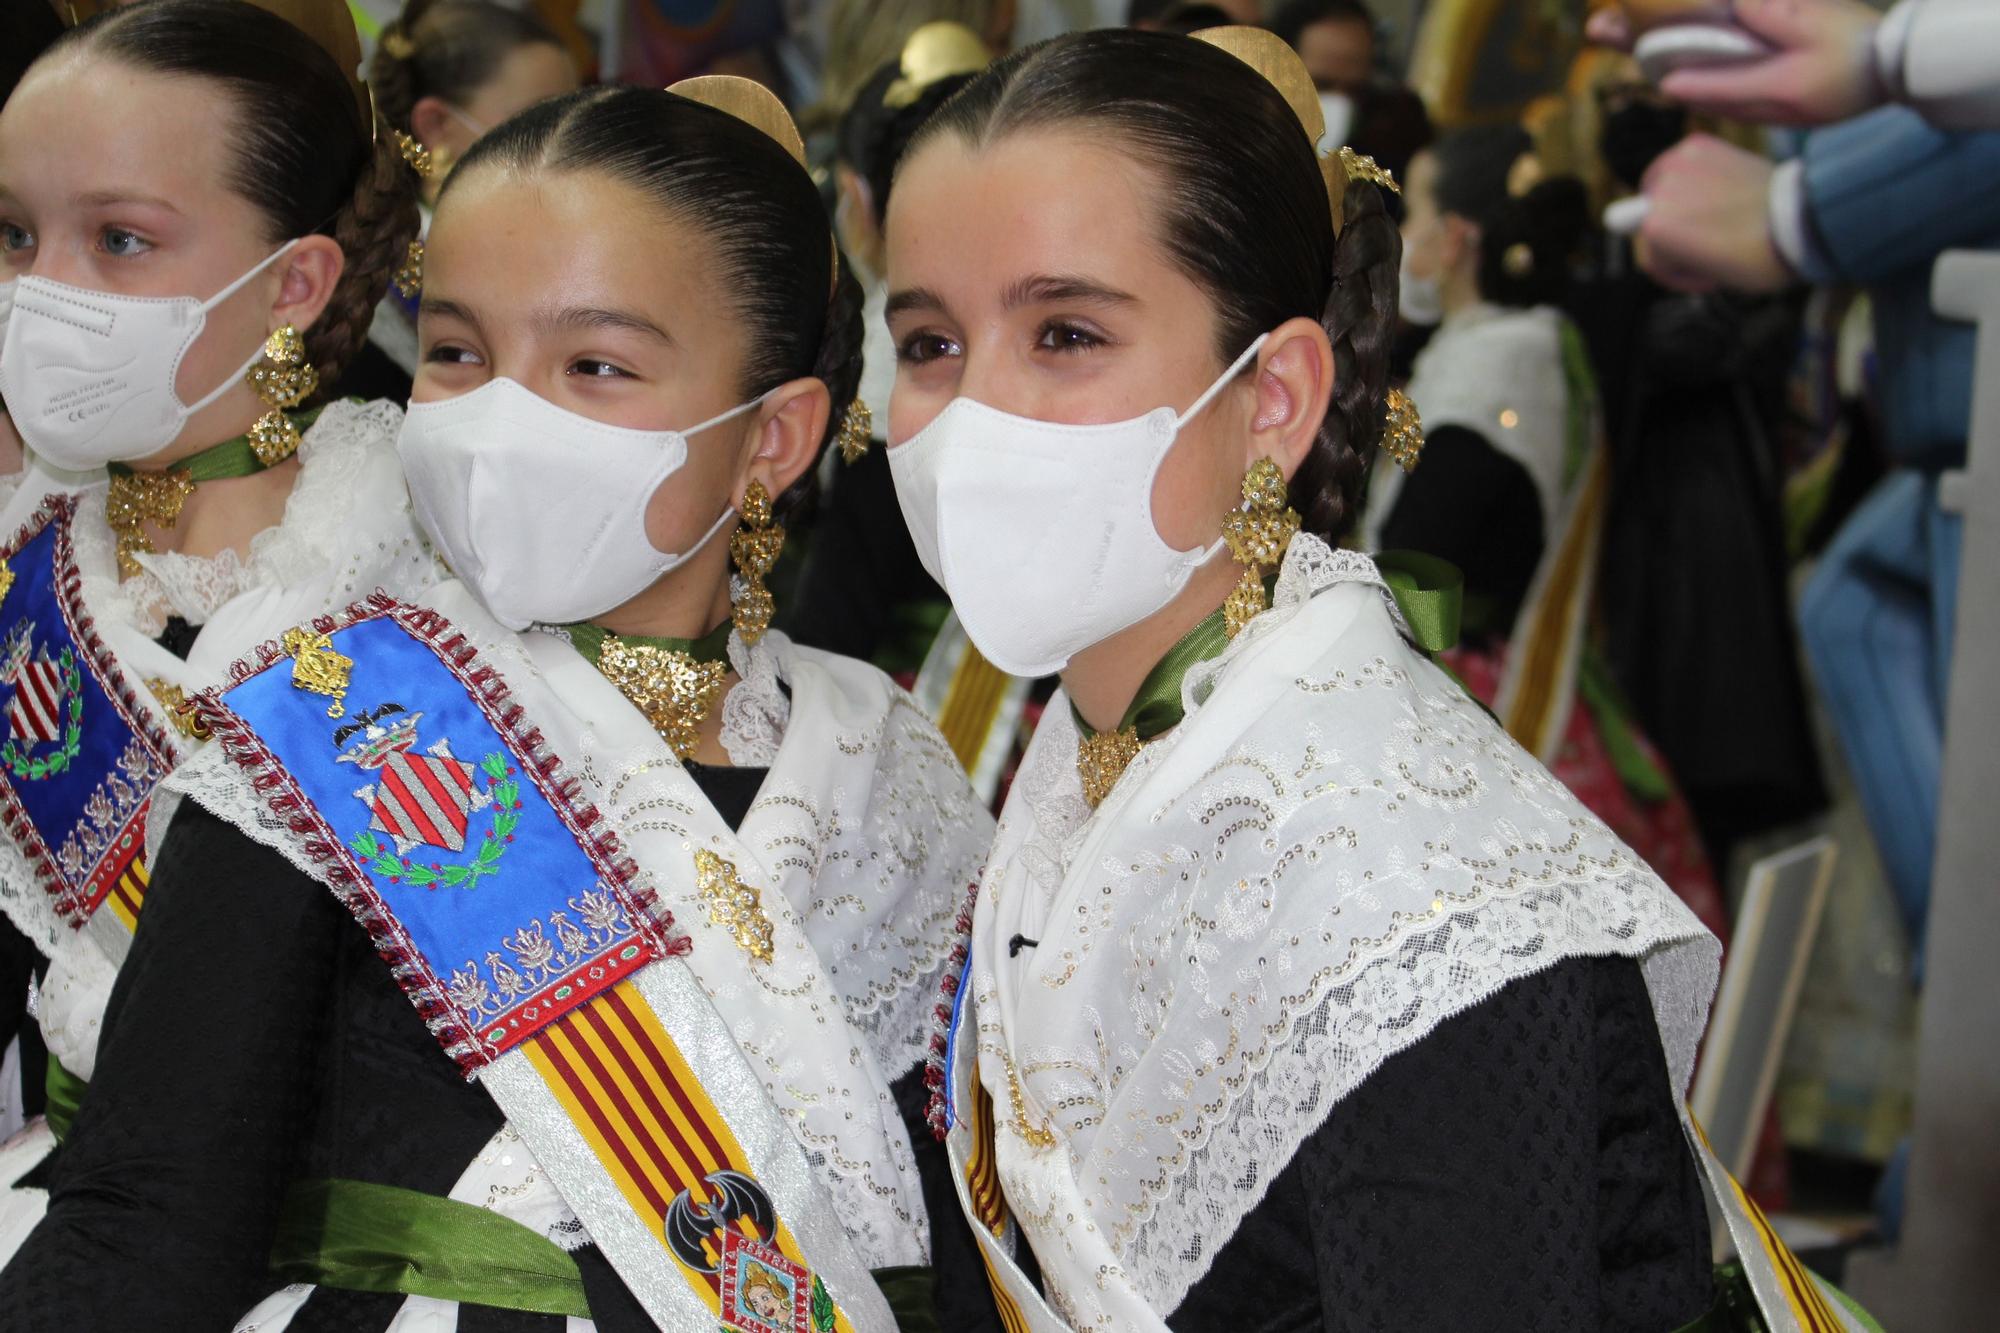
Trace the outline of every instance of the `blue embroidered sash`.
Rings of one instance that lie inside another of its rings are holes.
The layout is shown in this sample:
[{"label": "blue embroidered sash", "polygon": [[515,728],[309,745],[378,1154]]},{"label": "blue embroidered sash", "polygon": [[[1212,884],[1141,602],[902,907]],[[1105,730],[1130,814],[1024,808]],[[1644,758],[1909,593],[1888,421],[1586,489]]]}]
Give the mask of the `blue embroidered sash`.
[{"label": "blue embroidered sash", "polygon": [[8,833],[37,869],[61,919],[80,929],[108,899],[128,928],[134,923],[147,882],[142,843],[151,793],[177,762],[178,749],[147,711],[128,678],[95,631],[82,599],[71,539],[75,497],[52,497],[0,551],[0,692],[6,712],[0,723],[0,813]]},{"label": "blue embroidered sash", "polygon": [[199,697],[195,712],[362,925],[448,1054],[492,1095],[648,1313],[665,1328],[706,1326],[748,1333],[873,1333],[894,1323],[783,1122],[697,982],[682,969],[649,965],[690,947],[544,745],[495,671],[477,664],[473,645],[435,613],[378,595],[369,606],[292,633],[233,671],[231,687]]},{"label": "blue embroidered sash", "polygon": [[[468,1076],[555,1019],[611,989],[673,946],[631,885],[631,867],[546,761],[538,736],[516,732],[519,709],[498,710],[487,700],[502,688],[490,670],[466,671],[472,647],[431,613],[383,600],[356,622],[335,630],[300,662],[273,649],[222,696],[199,699],[196,712],[240,764],[297,797],[287,807],[341,894],[447,1050]],[[336,702],[299,684],[313,665],[313,652],[352,660],[344,696]]]}]

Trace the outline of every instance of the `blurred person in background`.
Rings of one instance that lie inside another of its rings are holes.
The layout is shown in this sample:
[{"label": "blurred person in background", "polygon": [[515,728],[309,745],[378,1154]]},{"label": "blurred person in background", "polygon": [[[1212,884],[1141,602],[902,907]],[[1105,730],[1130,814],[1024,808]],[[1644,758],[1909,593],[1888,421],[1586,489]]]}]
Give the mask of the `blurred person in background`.
[{"label": "blurred person in background", "polygon": [[[1938,502],[1938,477],[1964,463],[1973,388],[1974,328],[1938,319],[1929,302],[1933,261],[1946,248],[2000,246],[2000,132],[1943,130],[1911,106],[1880,106],[1808,134],[1798,156],[1782,165],[1707,136],[1692,136],[1654,162],[1642,182],[1650,208],[1639,233],[1646,268],[1662,283],[1686,291],[1777,292],[1800,283],[1865,287],[1874,313],[1882,436],[1893,470],[1834,537],[1806,589],[1799,612],[1806,650],[1854,777],[1919,962],[1929,897],[1942,765],[1943,719],[1959,573],[1960,520]],[[1881,62],[1878,42],[1899,32],[1912,41],[1927,18],[1959,16],[1974,37],[1979,25],[1956,2],[1901,8],[1879,27],[1856,6],[1831,0],[1762,0],[1741,10],[1744,26],[1780,36],[1773,58],[1739,67],[1740,92],[1718,71],[1677,71],[1663,85],[1717,106],[1768,110],[1790,120],[1810,120],[1866,108],[1883,95],[1776,93],[1786,73],[1828,64],[1840,50],[1888,89],[1913,87],[1905,56]],[[1629,28],[1610,19],[1593,24],[1593,36],[1629,41]],[[1822,19],[1821,38],[1781,25],[1800,16]],[[1970,95],[1942,102],[1969,121]],[[1807,87],[1859,88],[1857,75]]]},{"label": "blurred person in background", "polygon": [[1377,20],[1362,0],[1288,0],[1276,8],[1270,24],[1273,31],[1297,52],[1319,91],[1328,147],[1344,145],[1373,158],[1399,180],[1406,176],[1413,156],[1433,139],[1432,122],[1417,93],[1381,73],[1377,45]]},{"label": "blurred person in background", "polygon": [[[489,0],[411,0],[398,18],[383,31],[367,67],[379,117],[416,146],[421,179],[419,248],[445,175],[483,133],[536,102],[576,89],[579,77],[568,53],[553,34],[532,17]],[[345,373],[340,388],[344,393],[406,401],[417,366],[416,316],[421,274],[420,247],[384,298],[369,329],[369,344]]]},{"label": "blurred person in background", "polygon": [[1528,132],[1514,125],[1458,131],[1416,156],[1405,190],[1403,290],[1443,314],[1436,334],[1418,358],[1408,389],[1428,434],[1421,466],[1409,474],[1379,463],[1365,521],[1369,549],[1414,549],[1447,559],[1466,574],[1462,646],[1447,656],[1454,669],[1514,735],[1655,869],[1718,938],[1727,936],[1727,911],[1691,817],[1664,763],[1628,717],[1587,637],[1608,478],[1600,405],[1582,336],[1559,309],[1587,223],[1583,186],[1570,176],[1545,177]]}]

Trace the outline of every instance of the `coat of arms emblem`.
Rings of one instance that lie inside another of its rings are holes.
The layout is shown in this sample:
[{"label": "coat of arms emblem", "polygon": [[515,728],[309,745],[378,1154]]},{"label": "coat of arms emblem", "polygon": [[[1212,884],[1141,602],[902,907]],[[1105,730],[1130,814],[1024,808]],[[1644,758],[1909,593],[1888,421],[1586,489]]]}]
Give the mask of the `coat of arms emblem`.
[{"label": "coat of arms emblem", "polygon": [[[370,810],[370,824],[348,843],[370,870],[392,882],[422,887],[469,887],[495,871],[518,822],[521,805],[516,771],[498,751],[475,765],[455,758],[446,739],[418,750],[418,727],[424,715],[392,702],[357,713],[355,720],[336,728],[332,739],[340,751],[336,762],[350,763],[377,779],[353,793]],[[450,854],[466,853],[473,814],[488,811],[492,817],[470,861],[450,864],[411,858],[426,846]]]}]

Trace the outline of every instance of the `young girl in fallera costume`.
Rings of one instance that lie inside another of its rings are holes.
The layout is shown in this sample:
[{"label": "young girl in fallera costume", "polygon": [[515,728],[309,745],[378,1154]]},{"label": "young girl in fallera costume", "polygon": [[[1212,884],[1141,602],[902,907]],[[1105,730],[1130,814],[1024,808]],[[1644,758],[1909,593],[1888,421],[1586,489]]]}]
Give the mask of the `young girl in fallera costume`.
[{"label": "young girl in fallera costume", "polygon": [[[177,702],[222,678],[230,661],[284,627],[384,586],[408,594],[430,585],[437,570],[411,516],[392,445],[402,412],[392,403],[324,402],[317,385],[340,375],[415,228],[414,179],[389,137],[370,124],[351,18],[337,0],[254,7],[225,0],[193,0],[119,10],[62,37],[26,75],[0,115],[0,390],[29,453],[0,518],[0,674],[8,714],[0,754],[0,899],[9,923],[49,962],[38,1013],[49,1051],[50,1124],[61,1130],[93,1069],[103,1008],[148,883],[143,838],[153,786],[203,739]],[[10,1252],[41,1207],[40,1191],[14,1191],[0,1211],[0,1252]],[[10,1186],[45,1153],[48,1126],[9,1147],[1,1174]]]},{"label": "young girl in fallera costume", "polygon": [[[73,1328],[123,1328],[135,1292],[162,1326],[351,1329],[465,1324],[523,1326],[873,1332],[934,1319],[926,1274],[934,1248],[970,1247],[935,1143],[918,1144],[928,1017],[991,826],[930,722],[873,667],[794,646],[774,630],[764,577],[854,394],[859,306],[784,109],[756,84],[720,78],[669,90],[597,89],[539,105],[481,139],[446,183],[426,252],[422,367],[399,446],[418,513],[458,576],[413,605],[380,599],[287,633],[196,710],[218,742],[173,776],[174,810],[91,1090],[54,1179],[49,1215],[0,1282],[0,1311],[59,1313]],[[200,1062],[174,1057],[190,1022],[200,1023]]]},{"label": "young girl in fallera costume", "polygon": [[1339,548],[1381,429],[1399,246],[1371,163],[1316,158],[1318,99],[1297,58],[1267,33],[1227,28],[1199,40],[1110,31],[1064,38],[999,62],[931,121],[905,162],[889,212],[889,313],[901,353],[889,456],[913,535],[981,650],[1008,670],[1064,675],[1015,783],[972,913],[969,963],[955,984],[937,1108],[984,1260],[1013,1328],[1085,1330],[1367,1328],[1678,1329],[1713,1307],[1703,1180],[1716,1184],[1767,1320],[1790,1329],[1838,1302],[1758,1245],[1756,1223],[1683,1123],[1679,1106],[1716,970],[1716,944],[1665,886],[1412,644],[1443,617],[1414,595],[1401,612],[1374,560]]},{"label": "young girl in fallera costume", "polygon": [[412,0],[380,36],[368,64],[368,82],[380,118],[395,132],[421,178],[420,238],[398,271],[368,330],[369,345],[350,368],[342,387],[348,393],[406,400],[417,368],[417,311],[421,274],[421,240],[445,176],[481,134],[538,101],[574,90],[579,85],[576,69],[556,36],[527,14],[484,0]]}]

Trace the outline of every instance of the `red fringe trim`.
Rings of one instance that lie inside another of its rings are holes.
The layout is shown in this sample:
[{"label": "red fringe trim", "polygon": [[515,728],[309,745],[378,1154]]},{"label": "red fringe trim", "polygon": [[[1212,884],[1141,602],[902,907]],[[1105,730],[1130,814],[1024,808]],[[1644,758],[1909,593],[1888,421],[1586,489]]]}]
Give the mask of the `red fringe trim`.
[{"label": "red fringe trim", "polygon": [[[469,1079],[494,1058],[493,1048],[471,1027],[349,850],[252,729],[222,699],[223,692],[291,659],[276,639],[260,646],[229,669],[229,684],[197,695],[191,706],[229,758],[247,771],[272,814],[291,832],[341,900],[360,923],[431,1030]],[[592,862],[606,888],[621,901],[636,932],[656,958],[683,956],[692,950],[691,938],[673,930],[674,920],[595,807],[583,800],[581,783],[565,773],[562,760],[550,750],[539,730],[530,728],[499,671],[478,662],[476,645],[433,609],[400,602],[380,590],[336,616],[317,616],[310,627],[317,633],[330,634],[369,620],[388,617],[435,653],[467,691]]]},{"label": "red fringe trim", "polygon": [[[71,526],[77,504],[76,495],[59,493],[46,496],[37,510],[0,550],[0,559],[10,559],[53,523],[57,527],[53,559],[55,600],[70,638],[78,647],[81,662],[162,771],[171,771],[183,757],[176,739],[156,720],[130,677],[98,633],[94,618],[82,599],[82,577],[75,560]],[[0,776],[0,824],[34,864],[42,888],[54,898],[57,915],[72,929],[82,929],[92,914],[85,891],[66,882],[48,846],[18,798],[12,783]]]},{"label": "red fringe trim", "polygon": [[934,1137],[940,1141],[946,1140],[950,1128],[948,1076],[946,1065],[954,1006],[969,953],[974,911],[979,890],[979,880],[974,880],[969,888],[954,928],[956,938],[940,980],[941,1002],[933,1009],[934,1024],[926,1057],[925,1082],[930,1091],[926,1117]]}]

